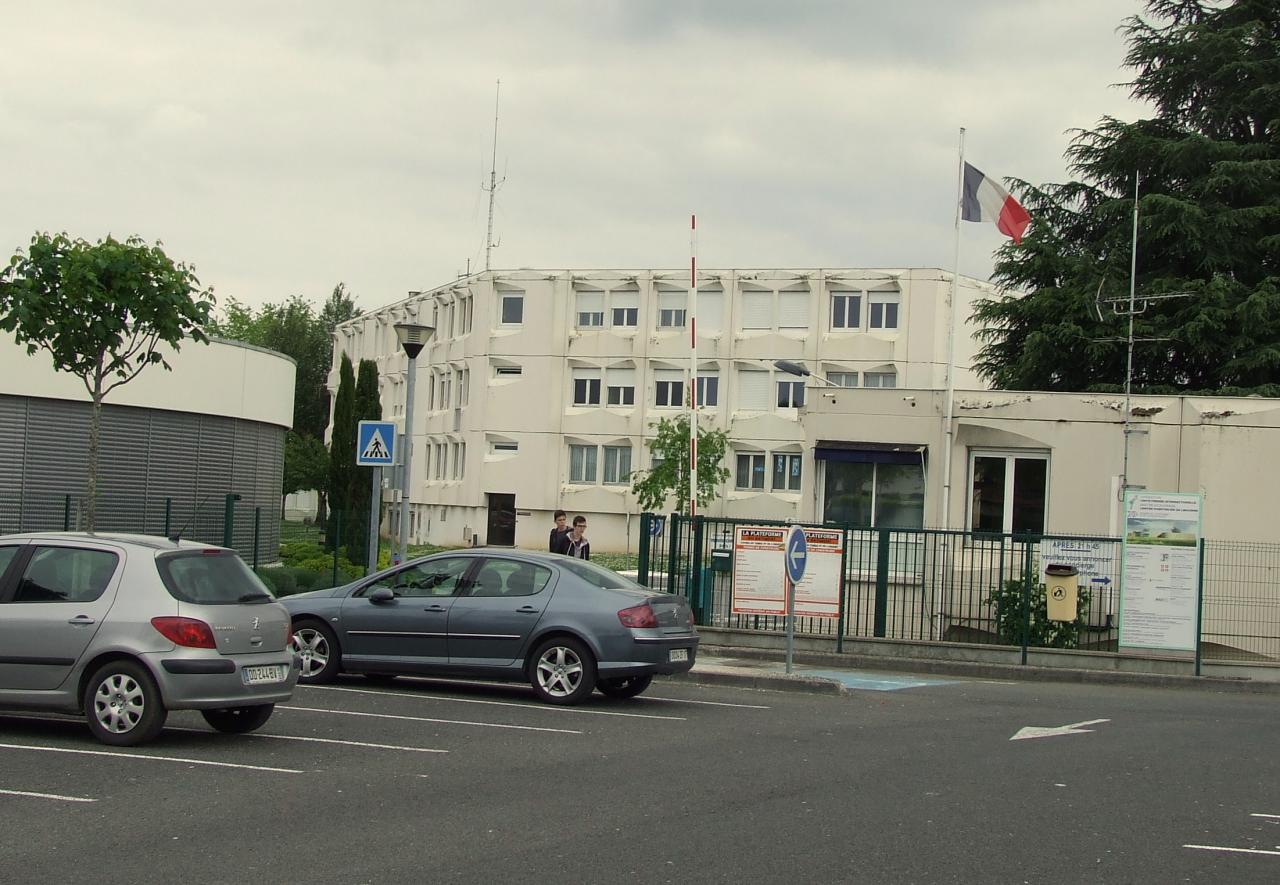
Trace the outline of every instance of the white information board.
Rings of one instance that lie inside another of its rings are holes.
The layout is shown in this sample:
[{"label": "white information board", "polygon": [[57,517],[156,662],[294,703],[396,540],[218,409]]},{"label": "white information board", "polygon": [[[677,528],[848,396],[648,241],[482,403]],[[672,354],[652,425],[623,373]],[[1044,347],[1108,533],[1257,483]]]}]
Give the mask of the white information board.
[{"label": "white information board", "polygon": [[1188,493],[1161,493],[1141,491],[1126,493],[1119,632],[1119,646],[1126,647],[1195,652],[1200,573],[1201,495]]},{"label": "white information board", "polygon": [[[785,527],[737,526],[735,530],[732,593],[732,612],[740,614],[758,614],[782,616],[786,614],[786,581],[784,565],[785,545],[789,529]],[[839,617],[844,535],[843,531],[805,528],[808,557],[804,575],[795,588],[794,612],[796,617]]]}]

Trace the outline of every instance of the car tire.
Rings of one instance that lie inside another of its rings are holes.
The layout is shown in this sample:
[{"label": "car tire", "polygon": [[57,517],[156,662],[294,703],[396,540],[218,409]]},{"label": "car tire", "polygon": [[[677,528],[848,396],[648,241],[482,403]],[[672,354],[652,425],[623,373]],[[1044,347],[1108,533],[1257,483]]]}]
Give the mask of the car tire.
[{"label": "car tire", "polygon": [[122,659],[107,663],[95,671],[86,684],[83,697],[84,711],[90,731],[100,741],[111,746],[134,746],[153,739],[163,728],[168,714],[155,681],[148,670],[136,661]]},{"label": "car tire", "polygon": [[636,697],[647,689],[652,681],[652,675],[640,675],[635,676],[601,679],[596,686],[603,694],[611,698],[624,699]]},{"label": "car tire", "polygon": [[330,682],[335,678],[340,668],[340,651],[335,634],[327,625],[320,621],[308,619],[296,622],[293,626],[293,645],[300,658],[299,674],[299,682],[303,684],[318,684]]},{"label": "car tire", "polygon": [[530,656],[528,670],[531,685],[541,700],[552,704],[567,705],[579,703],[590,695],[596,684],[596,662],[588,648],[581,641],[568,637],[554,637],[540,644]]},{"label": "car tire", "polygon": [[220,732],[235,734],[241,734],[254,731],[263,726],[270,718],[273,712],[274,703],[242,707],[201,710],[202,716],[211,727]]}]

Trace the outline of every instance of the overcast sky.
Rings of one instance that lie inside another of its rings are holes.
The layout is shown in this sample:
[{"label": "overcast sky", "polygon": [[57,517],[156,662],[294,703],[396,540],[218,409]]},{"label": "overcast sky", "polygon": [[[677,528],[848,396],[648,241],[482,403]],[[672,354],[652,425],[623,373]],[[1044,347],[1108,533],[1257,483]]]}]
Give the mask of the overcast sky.
[{"label": "overcast sky", "polygon": [[[690,213],[698,214],[700,267],[951,266],[959,126],[967,127],[966,158],[991,176],[1063,181],[1069,128],[1093,126],[1106,113],[1130,120],[1149,113],[1115,85],[1129,79],[1119,24],[1142,6],[1138,0],[909,0],[610,2],[129,2],[9,3],[0,69],[0,244],[6,258],[38,229],[96,240],[110,233],[163,241],[170,256],[191,263],[216,294],[256,305],[301,293],[318,303],[342,280],[367,310],[483,267],[496,80],[501,82],[494,268],[668,268],[688,266]],[[965,224],[960,271],[985,278],[1001,238],[993,226]]]}]

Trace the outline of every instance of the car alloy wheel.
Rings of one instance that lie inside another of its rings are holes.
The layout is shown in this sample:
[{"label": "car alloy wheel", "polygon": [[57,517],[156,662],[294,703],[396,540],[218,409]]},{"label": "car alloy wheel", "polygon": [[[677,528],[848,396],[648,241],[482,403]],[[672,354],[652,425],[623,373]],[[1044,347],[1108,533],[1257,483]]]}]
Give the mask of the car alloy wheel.
[{"label": "car alloy wheel", "polygon": [[578,641],[567,638],[549,640],[541,645],[535,653],[531,676],[533,687],[544,700],[558,704],[573,704],[583,699],[593,691],[595,684],[595,662],[589,651]]},{"label": "car alloy wheel", "polygon": [[98,669],[87,683],[84,698],[85,715],[91,730],[98,739],[111,745],[132,746],[151,739],[162,730],[167,714],[154,680],[142,666],[132,661],[122,660],[109,663]]},{"label": "car alloy wheel", "polygon": [[317,622],[307,621],[299,624],[295,627],[293,635],[293,646],[299,657],[300,681],[306,683],[328,682],[335,675],[338,668],[338,660],[336,640],[331,630],[326,626]]}]

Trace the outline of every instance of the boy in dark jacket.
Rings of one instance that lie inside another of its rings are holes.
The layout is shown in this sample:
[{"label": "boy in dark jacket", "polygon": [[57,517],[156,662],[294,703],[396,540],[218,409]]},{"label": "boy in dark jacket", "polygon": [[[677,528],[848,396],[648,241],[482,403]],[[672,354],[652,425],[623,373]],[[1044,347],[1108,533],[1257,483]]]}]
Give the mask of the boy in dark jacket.
[{"label": "boy in dark jacket", "polygon": [[555,553],[562,552],[561,547],[565,536],[570,533],[571,529],[566,525],[567,515],[564,510],[558,509],[553,514],[555,525],[550,533],[549,540],[549,552]]}]

